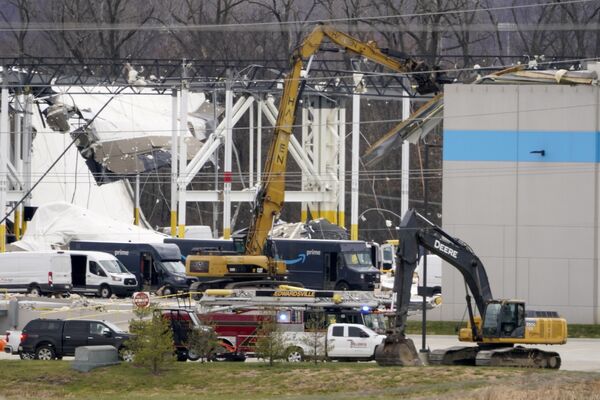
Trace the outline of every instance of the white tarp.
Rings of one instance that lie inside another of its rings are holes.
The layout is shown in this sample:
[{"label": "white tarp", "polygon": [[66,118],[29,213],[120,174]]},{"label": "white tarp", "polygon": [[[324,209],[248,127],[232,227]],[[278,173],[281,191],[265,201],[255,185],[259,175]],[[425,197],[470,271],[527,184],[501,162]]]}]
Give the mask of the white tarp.
[{"label": "white tarp", "polygon": [[26,233],[22,239],[9,245],[11,250],[39,251],[62,247],[66,246],[71,240],[110,241],[122,242],[161,243],[166,236],[160,233],[122,222],[80,207],[65,203],[51,203],[38,208],[33,218],[28,224]]}]

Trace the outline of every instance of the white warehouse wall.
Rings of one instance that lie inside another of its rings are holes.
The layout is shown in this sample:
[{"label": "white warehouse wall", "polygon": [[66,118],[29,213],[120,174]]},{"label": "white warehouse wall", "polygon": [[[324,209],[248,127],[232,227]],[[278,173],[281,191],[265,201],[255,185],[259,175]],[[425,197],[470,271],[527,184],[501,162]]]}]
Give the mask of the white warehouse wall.
[{"label": "white warehouse wall", "polygon": [[[446,231],[469,244],[485,265],[495,298],[516,298],[525,300],[529,309],[557,311],[571,323],[600,323],[598,258],[599,236],[599,211],[600,113],[599,88],[591,86],[528,85],[446,85],[445,91],[443,174],[443,226]],[[443,269],[443,305],[431,318],[446,320],[461,320],[465,312],[465,288],[461,274],[446,264]]]}]

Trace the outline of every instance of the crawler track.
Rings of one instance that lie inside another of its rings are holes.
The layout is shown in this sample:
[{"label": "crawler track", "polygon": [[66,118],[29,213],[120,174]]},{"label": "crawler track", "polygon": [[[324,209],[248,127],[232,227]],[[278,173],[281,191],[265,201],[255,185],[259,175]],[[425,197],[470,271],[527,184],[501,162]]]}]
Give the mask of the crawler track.
[{"label": "crawler track", "polygon": [[430,353],[429,362],[432,365],[469,365],[503,367],[538,368],[559,369],[561,365],[561,359],[559,353],[545,351],[534,348],[528,348],[520,346],[513,347],[489,348],[484,348],[477,346],[456,346],[445,349],[435,350]]}]

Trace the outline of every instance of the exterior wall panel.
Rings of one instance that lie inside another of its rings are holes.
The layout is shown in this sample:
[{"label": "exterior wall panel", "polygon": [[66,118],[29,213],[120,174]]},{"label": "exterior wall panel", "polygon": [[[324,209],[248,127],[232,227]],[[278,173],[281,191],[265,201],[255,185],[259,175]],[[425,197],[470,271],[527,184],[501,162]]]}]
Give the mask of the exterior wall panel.
[{"label": "exterior wall panel", "polygon": [[[445,90],[443,192],[443,217],[444,229],[468,243],[482,260],[488,273],[494,298],[522,298],[531,309],[556,310],[573,323],[598,323],[600,318],[598,307],[600,278],[598,272],[598,222],[599,196],[598,165],[600,161],[599,87],[545,85],[498,86],[494,85],[448,85]],[[465,309],[465,291],[462,276],[446,264],[443,270],[443,291],[444,303],[436,317],[442,319],[461,319]]]}]

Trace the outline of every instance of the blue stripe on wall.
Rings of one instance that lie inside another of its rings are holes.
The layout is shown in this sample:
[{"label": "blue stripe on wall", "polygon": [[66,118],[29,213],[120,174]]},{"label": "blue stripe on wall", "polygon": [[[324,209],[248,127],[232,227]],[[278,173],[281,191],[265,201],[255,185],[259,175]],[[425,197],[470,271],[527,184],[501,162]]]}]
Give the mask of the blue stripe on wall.
[{"label": "blue stripe on wall", "polygon": [[[448,161],[489,161],[530,162],[556,162],[589,163],[600,162],[600,132],[530,131],[490,131],[444,130],[443,160]],[[530,153],[530,151],[545,150],[545,156]]]}]

